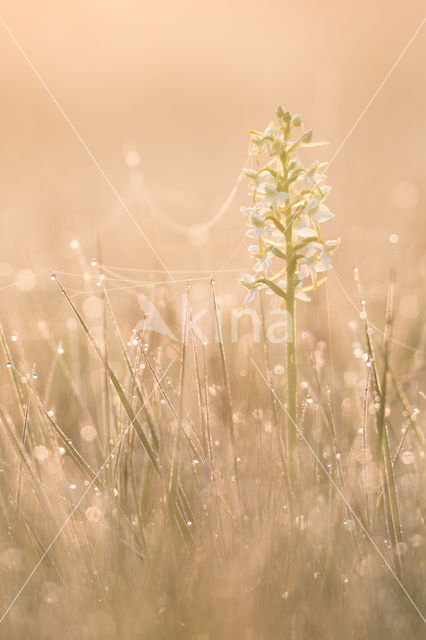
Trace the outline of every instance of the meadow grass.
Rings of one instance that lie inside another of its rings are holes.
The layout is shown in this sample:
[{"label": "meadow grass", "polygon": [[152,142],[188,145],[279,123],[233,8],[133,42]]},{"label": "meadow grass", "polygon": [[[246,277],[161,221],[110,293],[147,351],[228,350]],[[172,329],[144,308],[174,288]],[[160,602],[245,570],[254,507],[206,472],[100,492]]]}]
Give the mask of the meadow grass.
[{"label": "meadow grass", "polygon": [[[206,284],[210,298],[210,316],[218,337],[200,341],[190,320],[197,307],[191,288],[186,288],[182,339],[174,341],[143,329],[136,335],[127,320],[122,329],[106,287],[101,286],[102,315],[91,320],[56,275],[51,278],[61,309],[53,321],[34,328],[30,317],[21,320],[20,337],[13,335],[13,318],[3,318],[1,341],[3,351],[0,448],[1,545],[0,560],[2,618],[0,637],[45,639],[162,638],[220,639],[424,637],[425,584],[424,533],[424,432],[419,408],[411,404],[424,369],[424,349],[393,351],[394,275],[390,281],[384,332],[373,329],[361,291],[360,316],[353,324],[349,344],[338,335],[325,336],[308,325],[311,312],[302,312],[297,339],[299,357],[298,412],[291,484],[288,469],[285,345],[268,342],[264,322],[261,343],[254,342],[249,318],[243,319],[240,341],[231,341],[218,297],[224,285]],[[261,296],[258,302],[264,319],[272,299]],[[329,345],[334,340],[333,370]]]}]

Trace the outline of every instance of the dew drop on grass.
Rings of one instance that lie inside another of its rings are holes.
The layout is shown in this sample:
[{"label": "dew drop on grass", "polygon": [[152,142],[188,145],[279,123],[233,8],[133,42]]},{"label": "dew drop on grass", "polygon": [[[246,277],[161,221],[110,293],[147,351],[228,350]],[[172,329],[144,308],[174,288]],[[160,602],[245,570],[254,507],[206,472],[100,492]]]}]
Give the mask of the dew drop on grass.
[{"label": "dew drop on grass", "polygon": [[59,343],[57,350],[57,352],[59,355],[63,355],[64,353],[64,349],[62,343]]},{"label": "dew drop on grass", "polygon": [[93,267],[97,266],[97,262],[96,258],[92,258],[91,262],[90,263],[92,267]]},{"label": "dew drop on grass", "polygon": [[17,342],[18,340],[18,336],[15,334],[13,334],[10,339],[11,339],[12,342]]},{"label": "dew drop on grass", "polygon": [[11,368],[12,366],[12,362],[8,361],[6,364],[6,367]]},{"label": "dew drop on grass", "polygon": [[69,485],[69,487],[71,490],[75,490],[77,487],[78,486],[74,483],[73,483]]},{"label": "dew drop on grass", "polygon": [[399,236],[396,234],[391,234],[389,238],[390,243],[395,244],[397,244],[399,241]]},{"label": "dew drop on grass", "polygon": [[79,248],[79,241],[75,239],[74,239],[70,241],[70,248],[74,250],[75,250]]}]

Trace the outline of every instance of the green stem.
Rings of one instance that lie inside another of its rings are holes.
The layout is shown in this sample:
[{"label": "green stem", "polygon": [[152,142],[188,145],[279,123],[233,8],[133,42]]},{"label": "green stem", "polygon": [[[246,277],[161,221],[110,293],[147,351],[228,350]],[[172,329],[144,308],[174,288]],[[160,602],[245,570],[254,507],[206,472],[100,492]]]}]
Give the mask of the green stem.
[{"label": "green stem", "polygon": [[286,234],[287,276],[287,298],[286,302],[287,318],[287,335],[286,350],[287,372],[287,403],[288,407],[287,422],[287,459],[290,484],[292,486],[294,479],[294,461],[297,436],[297,366],[295,336],[295,283],[296,261],[292,244],[292,225],[289,223]]}]

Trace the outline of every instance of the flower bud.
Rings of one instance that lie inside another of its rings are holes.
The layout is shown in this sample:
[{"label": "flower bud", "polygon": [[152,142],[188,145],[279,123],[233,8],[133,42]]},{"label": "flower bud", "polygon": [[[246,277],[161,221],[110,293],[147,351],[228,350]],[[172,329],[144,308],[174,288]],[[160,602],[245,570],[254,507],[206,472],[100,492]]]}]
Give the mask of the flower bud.
[{"label": "flower bud", "polygon": [[300,127],[302,124],[302,118],[300,114],[296,114],[292,119],[292,125],[296,127]]},{"label": "flower bud", "polygon": [[285,121],[283,122],[289,123],[291,120],[291,112],[287,111],[280,106],[279,105],[276,111],[277,117],[283,120]]},{"label": "flower bud", "polygon": [[301,140],[302,143],[310,143],[312,139],[313,135],[313,130],[308,130],[302,135]]}]

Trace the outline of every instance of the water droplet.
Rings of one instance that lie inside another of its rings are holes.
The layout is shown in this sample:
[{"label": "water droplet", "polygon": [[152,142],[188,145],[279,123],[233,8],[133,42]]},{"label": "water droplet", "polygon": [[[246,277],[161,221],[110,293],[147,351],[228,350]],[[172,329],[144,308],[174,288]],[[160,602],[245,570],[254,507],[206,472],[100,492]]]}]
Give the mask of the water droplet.
[{"label": "water droplet", "polygon": [[213,287],[216,283],[215,279],[212,278],[210,281],[210,282]]},{"label": "water droplet", "polygon": [[399,236],[396,234],[391,234],[389,238],[391,244],[397,244],[399,241]]},{"label": "water droplet", "polygon": [[96,258],[92,258],[90,262],[90,265],[94,267],[97,266],[97,262]]},{"label": "water droplet", "polygon": [[63,355],[64,353],[64,349],[62,345],[62,343],[59,343],[58,347],[57,352],[59,355]]},{"label": "water droplet", "polygon": [[12,366],[12,362],[8,361],[6,364],[6,367],[11,368]]},{"label": "water droplet", "polygon": [[79,241],[75,239],[74,239],[70,241],[70,248],[74,250],[75,250],[79,248]]},{"label": "water droplet", "polygon": [[69,485],[69,487],[71,490],[75,490],[77,487],[77,485],[73,483]]},{"label": "water droplet", "polygon": [[17,342],[18,340],[18,336],[15,334],[13,334],[10,339],[11,339],[12,342]]},{"label": "water droplet", "polygon": [[52,281],[56,281],[57,278],[55,273],[52,272],[50,275],[50,278]]}]

